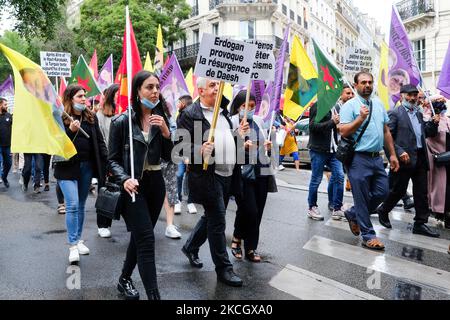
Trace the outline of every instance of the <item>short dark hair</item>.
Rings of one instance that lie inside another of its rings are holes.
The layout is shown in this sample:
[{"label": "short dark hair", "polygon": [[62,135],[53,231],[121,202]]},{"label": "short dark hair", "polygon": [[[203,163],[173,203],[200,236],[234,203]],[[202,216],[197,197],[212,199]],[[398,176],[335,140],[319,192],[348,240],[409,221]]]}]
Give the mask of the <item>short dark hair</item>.
[{"label": "short dark hair", "polygon": [[7,102],[7,99],[3,97],[0,97],[0,103]]},{"label": "short dark hair", "polygon": [[369,72],[365,71],[360,71],[362,72],[358,72],[354,77],[354,83],[357,84],[358,84],[360,76],[364,75],[368,75],[372,78],[372,82],[374,79],[373,75]]},{"label": "short dark hair", "polygon": [[180,101],[184,101],[184,103],[188,106],[192,104],[193,102],[193,98],[189,95],[185,95],[181,96],[178,100]]},{"label": "short dark hair", "polygon": [[347,89],[351,89],[351,88],[349,84],[345,83],[343,86],[343,90]]}]

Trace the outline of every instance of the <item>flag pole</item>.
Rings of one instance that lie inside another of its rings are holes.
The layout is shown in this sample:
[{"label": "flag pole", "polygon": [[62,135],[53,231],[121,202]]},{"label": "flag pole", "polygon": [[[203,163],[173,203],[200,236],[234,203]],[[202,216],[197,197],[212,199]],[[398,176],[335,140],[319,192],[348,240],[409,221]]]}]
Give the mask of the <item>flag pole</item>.
[{"label": "flag pole", "polygon": [[247,87],[246,96],[245,105],[243,121],[244,124],[247,123],[247,116],[249,104],[250,98],[251,89],[252,85],[252,81],[250,79],[249,85]]},{"label": "flag pole", "polygon": [[[213,116],[210,130],[208,140],[209,143],[214,142],[214,136],[218,118],[219,116],[220,106],[222,101],[222,97],[224,88],[224,82],[220,81],[219,85],[218,94],[216,98]],[[207,171],[208,168],[209,156],[204,158],[203,171]]]},{"label": "flag pole", "polygon": [[419,85],[418,87],[424,94],[426,98],[430,103],[431,109],[433,116],[435,116],[436,115],[433,104],[428,94],[425,89],[426,88],[423,88]]},{"label": "flag pole", "polygon": [[[129,132],[130,155],[131,171],[131,179],[135,180],[134,171],[134,151],[132,135],[132,117],[131,108],[132,110],[131,101],[131,84],[132,72],[131,49],[131,43],[129,9],[126,5],[126,50],[127,72],[127,88],[128,110]],[[132,202],[135,203],[135,194],[133,191],[132,196]]]},{"label": "flag pole", "polygon": [[[80,124],[79,131],[83,133],[81,134],[84,134],[86,137],[87,138],[89,139],[90,137],[85,130],[81,128],[81,122]],[[74,120],[66,111],[63,111],[63,114],[67,117],[68,117],[71,122],[75,121]]]},{"label": "flag pole", "polygon": [[113,60],[113,54],[110,54],[111,60],[111,84],[115,83],[114,82],[114,75]]}]

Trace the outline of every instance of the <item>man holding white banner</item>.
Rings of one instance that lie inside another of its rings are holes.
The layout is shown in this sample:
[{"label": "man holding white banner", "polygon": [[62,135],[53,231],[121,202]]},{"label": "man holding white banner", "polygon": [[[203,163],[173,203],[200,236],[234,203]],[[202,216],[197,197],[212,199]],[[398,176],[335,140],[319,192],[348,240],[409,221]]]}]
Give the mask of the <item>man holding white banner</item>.
[{"label": "man holding white banner", "polygon": [[[190,136],[194,140],[190,142],[191,151],[189,165],[189,188],[194,202],[203,205],[205,213],[198,222],[182,250],[193,267],[202,268],[203,264],[198,257],[199,247],[208,239],[212,258],[216,268],[217,279],[227,285],[235,287],[241,287],[243,283],[240,277],[235,274],[227,252],[225,232],[226,225],[225,216],[231,189],[239,193],[240,183],[232,186],[232,181],[240,182],[240,167],[236,165],[236,151],[239,150],[232,132],[233,127],[226,107],[228,103],[222,96],[224,84],[224,80],[233,84],[249,85],[256,49],[255,45],[233,40],[220,38],[209,34],[204,34],[201,44],[194,73],[198,76],[197,83],[200,99],[195,103],[186,109],[179,120],[179,127],[188,131]],[[244,130],[249,130],[248,122],[239,129]],[[208,131],[210,131],[209,137],[206,141]]]}]

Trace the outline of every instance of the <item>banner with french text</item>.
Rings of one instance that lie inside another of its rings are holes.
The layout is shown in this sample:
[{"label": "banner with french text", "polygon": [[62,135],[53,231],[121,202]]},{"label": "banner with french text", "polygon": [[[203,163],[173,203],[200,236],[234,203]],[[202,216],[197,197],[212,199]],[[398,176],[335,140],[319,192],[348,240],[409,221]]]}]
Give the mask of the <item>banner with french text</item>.
[{"label": "banner with french text", "polygon": [[252,68],[255,58],[257,46],[254,44],[219,37],[204,33],[200,46],[194,73],[198,77],[202,77],[227,82],[233,85],[239,84],[240,85],[248,86],[250,82],[252,74]]}]

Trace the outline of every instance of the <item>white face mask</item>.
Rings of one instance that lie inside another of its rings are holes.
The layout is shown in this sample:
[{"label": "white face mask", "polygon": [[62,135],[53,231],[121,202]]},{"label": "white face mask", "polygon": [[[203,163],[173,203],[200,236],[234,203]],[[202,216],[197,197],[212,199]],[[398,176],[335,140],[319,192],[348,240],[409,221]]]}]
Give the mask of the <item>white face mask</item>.
[{"label": "white face mask", "polygon": [[73,103],[75,104],[73,106],[75,110],[79,112],[83,112],[86,108],[86,105],[81,104],[77,103]]},{"label": "white face mask", "polygon": [[[253,120],[253,117],[255,113],[255,112],[254,108],[253,110],[247,112],[247,119],[249,120]],[[245,110],[241,110],[240,113],[239,112],[241,118],[245,117],[244,116],[244,114]]]},{"label": "white face mask", "polygon": [[142,100],[141,98],[141,103],[147,108],[151,110],[155,108],[158,104],[160,101],[158,100],[154,103],[153,103],[149,100],[145,98],[143,98]]}]

